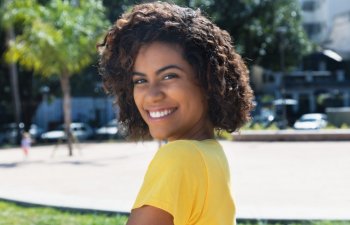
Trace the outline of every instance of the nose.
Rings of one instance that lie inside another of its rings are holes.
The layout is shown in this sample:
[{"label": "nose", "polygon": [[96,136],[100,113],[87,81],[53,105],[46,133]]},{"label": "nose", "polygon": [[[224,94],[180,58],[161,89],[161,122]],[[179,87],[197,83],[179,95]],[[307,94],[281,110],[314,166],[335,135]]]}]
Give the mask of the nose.
[{"label": "nose", "polygon": [[162,86],[158,83],[153,83],[155,84],[150,84],[145,97],[147,101],[151,102],[156,102],[160,101],[165,98],[165,93]]}]

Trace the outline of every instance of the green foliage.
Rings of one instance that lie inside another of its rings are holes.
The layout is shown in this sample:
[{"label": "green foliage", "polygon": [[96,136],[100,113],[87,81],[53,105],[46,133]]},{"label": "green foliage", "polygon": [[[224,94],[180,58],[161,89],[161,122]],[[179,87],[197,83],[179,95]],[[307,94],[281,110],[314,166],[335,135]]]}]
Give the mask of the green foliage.
[{"label": "green foliage", "polygon": [[8,28],[13,25],[14,21],[20,21],[24,24],[31,24],[31,21],[36,18],[36,13],[39,9],[38,8],[39,4],[36,4],[36,0],[15,1],[7,0],[2,0],[1,8],[0,11],[0,15],[2,15],[2,17],[0,17],[0,21],[2,25],[6,28]]},{"label": "green foliage", "polygon": [[275,221],[270,221],[258,220],[260,221],[248,222],[238,222],[237,225],[350,225],[350,222],[348,221],[309,221],[305,220],[301,221],[287,221],[289,220],[274,222]]},{"label": "green foliage", "polygon": [[322,129],[336,129],[338,128],[334,125],[330,123],[328,123],[326,127]]},{"label": "green foliage", "polygon": [[227,140],[232,141],[233,139],[233,138],[232,134],[224,130],[215,130],[215,138],[218,139],[223,140]]},{"label": "green foliage", "polygon": [[[19,206],[15,204],[6,202],[0,202],[0,225],[63,225],[61,224],[68,225],[122,225],[126,224],[127,218],[126,216],[109,216],[101,213],[97,214],[91,213],[82,214],[78,213],[63,211],[45,207],[27,207]],[[281,221],[272,221],[258,220],[252,221],[242,220],[238,220],[237,225],[350,225],[350,221],[287,221],[289,220]]]},{"label": "green foliage", "polygon": [[82,214],[70,212],[65,212],[58,210],[50,208],[38,207],[24,207],[18,206],[14,204],[5,202],[0,202],[0,225],[54,225],[113,225],[122,225],[126,224],[127,218],[126,216],[109,216],[102,214]]},{"label": "green foliage", "polygon": [[268,94],[264,94],[261,98],[261,102],[264,103],[268,103],[272,102],[275,98],[274,96]]},{"label": "green foliage", "polygon": [[267,127],[260,123],[248,123],[240,129],[243,130],[279,130],[279,129],[276,123],[273,123],[271,124]]},{"label": "green foliage", "polygon": [[302,26],[301,22],[299,5],[298,1],[284,0],[191,0],[178,0],[175,2],[185,5],[202,8],[219,26],[225,29],[232,35],[236,48],[241,53],[248,63],[261,65],[266,68],[280,70],[280,44],[283,44],[286,67],[295,65],[302,56],[312,50],[312,44],[307,38]]},{"label": "green foliage", "polygon": [[350,129],[350,125],[346,123],[341,124],[341,125],[340,127],[333,125],[335,124],[329,123],[328,123],[326,127],[322,129]]},{"label": "green foliage", "polygon": [[16,0],[7,2],[3,9],[3,24],[18,24],[23,28],[22,33],[17,36],[15,41],[10,43],[10,47],[4,57],[9,61],[14,62],[18,62],[27,69],[32,69],[36,72],[46,76],[77,73],[85,67],[90,64],[94,57],[96,50],[95,46],[98,40],[105,31],[109,24],[105,18],[104,13],[104,8],[101,1],[91,0],[80,1],[79,5],[75,6],[68,1],[56,0],[52,0],[46,5],[41,5],[34,0],[23,1],[19,0]]},{"label": "green foliage", "polygon": [[243,222],[238,221],[237,225],[350,225],[350,221],[309,221],[305,220],[301,221],[291,221],[287,220],[283,221],[272,221],[260,220],[256,220],[258,221],[246,222],[241,221]]},{"label": "green foliage", "polygon": [[263,125],[259,123],[247,123],[243,128],[242,126],[242,130],[263,130],[265,129]]},{"label": "green foliage", "polygon": [[350,128],[349,124],[345,123],[344,123],[339,127],[342,129],[349,129]]},{"label": "green foliage", "polygon": [[[122,225],[126,224],[127,218],[126,216],[109,216],[101,213],[97,214],[91,213],[82,214],[78,213],[63,211],[45,207],[25,207],[16,205],[16,204],[0,201],[0,225],[45,225],[118,225]],[[237,225],[350,225],[350,221],[287,221],[289,220],[281,221],[270,221],[258,220],[252,221],[242,220],[238,220]]]},{"label": "green foliage", "polygon": [[103,0],[103,4],[104,4],[106,8],[106,12],[110,21],[113,22],[115,22],[120,16],[120,15],[126,11],[130,10],[133,5],[142,2],[142,0],[117,0],[119,1],[113,0]]}]

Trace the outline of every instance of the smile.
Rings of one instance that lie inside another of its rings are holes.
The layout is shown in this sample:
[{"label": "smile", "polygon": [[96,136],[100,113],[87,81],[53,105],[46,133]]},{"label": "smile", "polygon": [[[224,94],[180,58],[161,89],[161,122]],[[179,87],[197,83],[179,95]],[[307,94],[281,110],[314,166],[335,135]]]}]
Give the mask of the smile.
[{"label": "smile", "polygon": [[150,117],[153,119],[156,119],[165,117],[169,115],[175,111],[176,110],[174,107],[173,109],[169,109],[156,111],[150,111],[148,112]]}]

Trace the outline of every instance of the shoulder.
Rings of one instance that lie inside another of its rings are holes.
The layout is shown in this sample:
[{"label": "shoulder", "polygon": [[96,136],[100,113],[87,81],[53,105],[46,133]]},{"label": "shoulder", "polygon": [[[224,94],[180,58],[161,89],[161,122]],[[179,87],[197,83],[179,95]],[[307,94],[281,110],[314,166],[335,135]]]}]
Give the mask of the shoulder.
[{"label": "shoulder", "polygon": [[158,151],[154,158],[153,163],[163,165],[169,168],[173,166],[178,168],[181,167],[185,167],[190,168],[188,167],[204,168],[205,166],[202,155],[200,152],[200,150],[194,141],[186,140],[179,140],[177,141],[169,142],[161,147]]},{"label": "shoulder", "polygon": [[205,154],[205,152],[216,150],[222,150],[222,146],[219,144],[217,140],[213,139],[210,139],[202,141],[190,140],[181,140],[170,142],[165,145],[162,146],[159,150],[159,152],[164,154],[177,156],[181,155],[198,157],[201,155]]},{"label": "shoulder", "polygon": [[183,157],[190,158],[196,158],[200,157],[200,151],[198,147],[195,143],[195,141],[185,140],[179,140],[177,141],[169,142],[161,147],[158,152],[160,156],[178,158],[182,158],[183,160]]}]

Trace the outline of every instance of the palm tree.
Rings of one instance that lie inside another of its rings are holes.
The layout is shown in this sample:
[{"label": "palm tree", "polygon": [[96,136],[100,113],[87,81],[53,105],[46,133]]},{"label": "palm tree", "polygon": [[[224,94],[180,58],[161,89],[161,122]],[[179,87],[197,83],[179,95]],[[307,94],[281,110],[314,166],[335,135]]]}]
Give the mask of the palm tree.
[{"label": "palm tree", "polygon": [[[13,62],[8,64],[9,69],[10,81],[11,85],[12,97],[14,109],[14,116],[16,124],[17,134],[16,141],[17,145],[20,141],[20,134],[21,110],[21,104],[19,91],[18,78],[18,74],[17,65]],[[14,30],[12,26],[8,26],[7,28],[6,26],[6,45],[9,45],[15,38],[15,34]]]},{"label": "palm tree", "polygon": [[11,43],[5,54],[5,58],[10,62],[17,62],[22,66],[29,69],[34,70],[34,72],[43,76],[55,76],[59,77],[63,96],[63,106],[65,130],[66,134],[69,152],[69,156],[73,156],[72,143],[72,136],[69,127],[71,120],[71,106],[70,83],[70,77],[79,72],[85,67],[90,64],[95,57],[95,46],[99,38],[109,25],[108,21],[105,17],[104,8],[100,0],[85,0],[80,2],[74,1],[51,0],[47,5],[41,5],[35,0],[14,0],[10,1],[6,1],[2,7],[2,24],[20,24],[23,30]]}]

